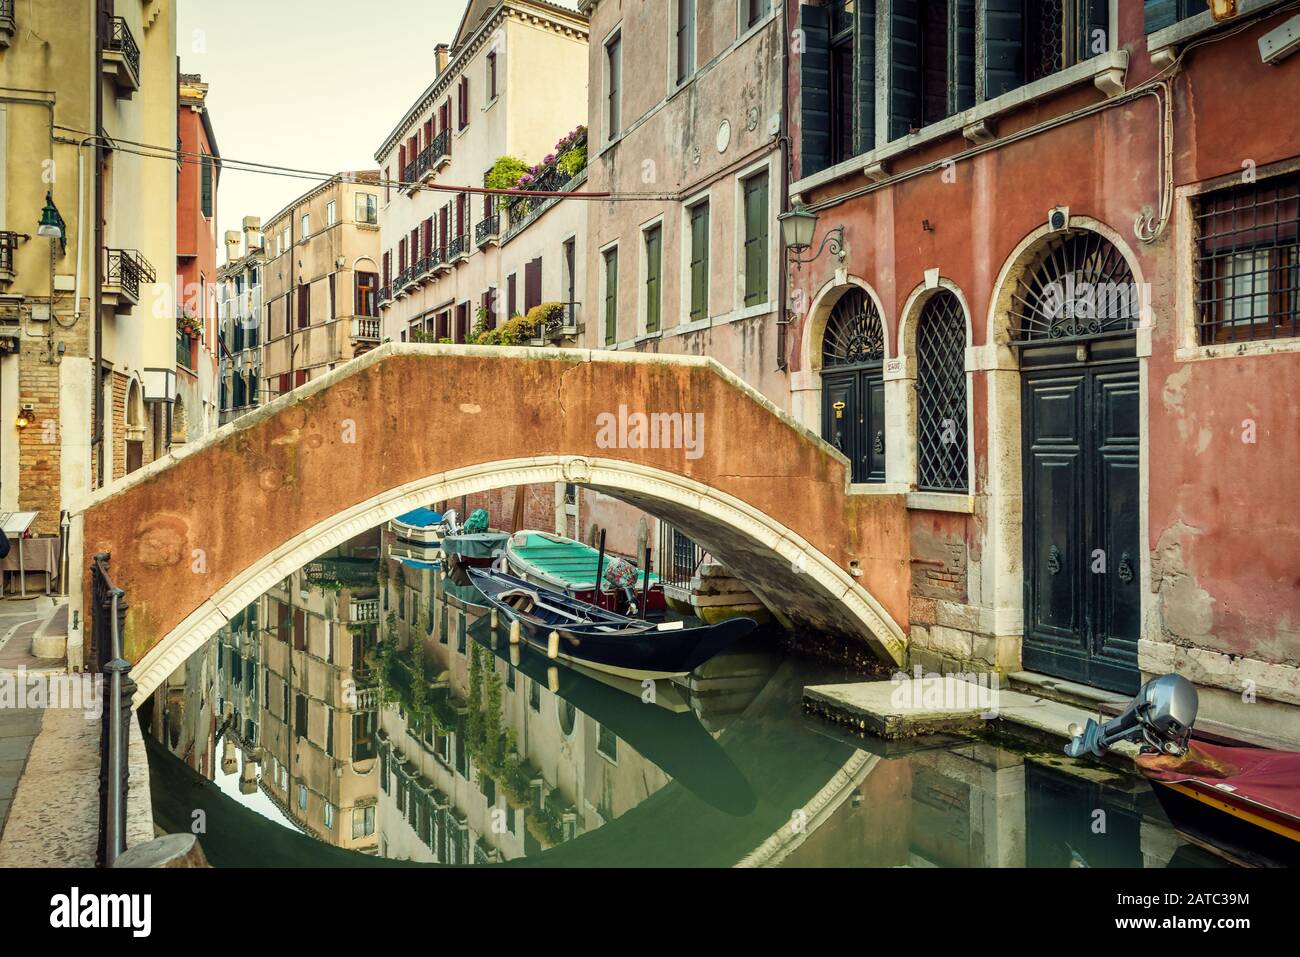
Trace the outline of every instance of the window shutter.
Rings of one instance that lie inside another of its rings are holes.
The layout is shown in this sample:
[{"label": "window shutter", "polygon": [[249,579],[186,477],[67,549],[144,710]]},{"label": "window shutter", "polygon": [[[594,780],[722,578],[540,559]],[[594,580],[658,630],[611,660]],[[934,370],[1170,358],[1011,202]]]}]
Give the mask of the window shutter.
[{"label": "window shutter", "polygon": [[802,5],[799,9],[798,20],[805,48],[800,59],[800,148],[801,160],[800,177],[806,177],[830,166],[830,102],[829,14],[827,8]]},{"label": "window shutter", "polygon": [[[976,23],[975,0],[954,0],[951,11],[952,21],[951,33],[952,39],[952,69],[950,84],[950,113],[963,111],[975,105],[976,39]],[[1104,5],[1107,0],[1099,0]]]},{"label": "window shutter", "polygon": [[990,99],[1020,87],[1024,82],[1023,8],[1020,0],[986,0],[985,51],[986,62],[984,84],[984,99]]},{"label": "window shutter", "polygon": [[907,135],[918,120],[920,112],[920,12],[918,0],[895,0],[890,4],[889,63],[889,111],[888,134],[891,141]]},{"label": "window shutter", "polygon": [[618,277],[618,257],[616,249],[605,252],[606,281],[605,294],[605,338],[606,344],[612,344],[616,342],[617,336],[617,299]]},{"label": "window shutter", "polygon": [[708,204],[700,204],[691,211],[691,252],[690,275],[691,288],[690,319],[694,320],[706,317],[708,309],[708,291],[709,227],[710,216]]},{"label": "window shutter", "polygon": [[854,48],[853,74],[854,120],[854,150],[856,154],[866,153],[876,146],[876,49],[875,44],[876,12],[874,3],[858,3],[855,8],[853,44]]},{"label": "window shutter", "polygon": [[507,320],[514,317],[517,313],[517,281],[516,274],[512,273],[507,278]]},{"label": "window shutter", "polygon": [[1145,32],[1149,34],[1166,27],[1171,26],[1179,20],[1179,5],[1177,0],[1145,0],[1144,8],[1145,24]]},{"label": "window shutter", "polygon": [[645,234],[646,275],[646,301],[645,332],[650,333],[660,330],[661,310],[661,288],[660,284],[662,255],[661,246],[661,227],[656,226]]},{"label": "window shutter", "polygon": [[745,288],[744,305],[749,306],[766,302],[768,294],[767,271],[768,235],[767,222],[768,200],[768,182],[766,174],[760,174],[745,182],[744,188],[745,242]]},{"label": "window shutter", "polygon": [[526,263],[525,268],[524,309],[525,313],[541,303],[542,287],[542,259],[538,258]]}]

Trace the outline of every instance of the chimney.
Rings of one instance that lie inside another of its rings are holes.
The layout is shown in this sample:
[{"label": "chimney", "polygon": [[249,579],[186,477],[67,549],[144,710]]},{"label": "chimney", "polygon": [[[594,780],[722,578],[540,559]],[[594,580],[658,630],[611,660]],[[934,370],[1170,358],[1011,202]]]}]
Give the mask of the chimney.
[{"label": "chimney", "polygon": [[436,75],[440,76],[447,68],[449,60],[449,46],[445,43],[440,43],[435,46]]},{"label": "chimney", "polygon": [[224,235],[224,243],[226,250],[226,258],[227,262],[234,262],[240,258],[241,252],[241,233],[237,231],[226,231]]},{"label": "chimney", "polygon": [[252,216],[246,216],[242,221],[245,251],[247,253],[263,248],[263,240],[260,217]]}]

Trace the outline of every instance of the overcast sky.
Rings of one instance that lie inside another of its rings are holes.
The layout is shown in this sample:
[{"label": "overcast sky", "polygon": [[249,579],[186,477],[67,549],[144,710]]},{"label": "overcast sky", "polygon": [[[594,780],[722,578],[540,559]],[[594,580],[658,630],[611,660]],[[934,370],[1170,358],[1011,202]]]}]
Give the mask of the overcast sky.
[{"label": "overcast sky", "polygon": [[[182,73],[199,73],[209,85],[208,104],[218,146],[224,157],[327,172],[375,168],[373,154],[409,106],[433,79],[435,44],[450,41],[465,6],[462,0],[179,0],[178,50]],[[218,230],[238,230],[245,214],[269,218],[312,185],[309,181],[226,169],[219,180]],[[218,262],[225,262],[224,248],[219,246]]]}]

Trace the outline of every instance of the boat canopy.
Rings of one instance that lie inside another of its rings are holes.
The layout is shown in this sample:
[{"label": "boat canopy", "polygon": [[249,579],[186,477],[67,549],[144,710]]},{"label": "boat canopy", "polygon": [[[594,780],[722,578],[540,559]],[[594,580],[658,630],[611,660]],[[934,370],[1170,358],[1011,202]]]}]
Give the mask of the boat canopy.
[{"label": "boat canopy", "polygon": [[425,528],[438,525],[442,522],[443,516],[439,513],[424,507],[420,507],[397,517],[396,522],[415,528]]}]

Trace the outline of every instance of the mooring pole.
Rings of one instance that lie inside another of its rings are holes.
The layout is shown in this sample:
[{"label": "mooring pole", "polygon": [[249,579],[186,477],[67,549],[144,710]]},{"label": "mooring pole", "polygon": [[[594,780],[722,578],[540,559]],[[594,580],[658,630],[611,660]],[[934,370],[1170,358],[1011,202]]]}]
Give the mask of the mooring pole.
[{"label": "mooring pole", "polygon": [[646,621],[649,596],[650,554],[650,546],[648,538],[644,546],[643,557],[643,583],[641,601],[641,619]]},{"label": "mooring pole", "polygon": [[595,592],[594,604],[598,607],[601,607],[603,567],[606,544],[606,531],[603,527],[600,532],[597,571],[596,569]]}]

